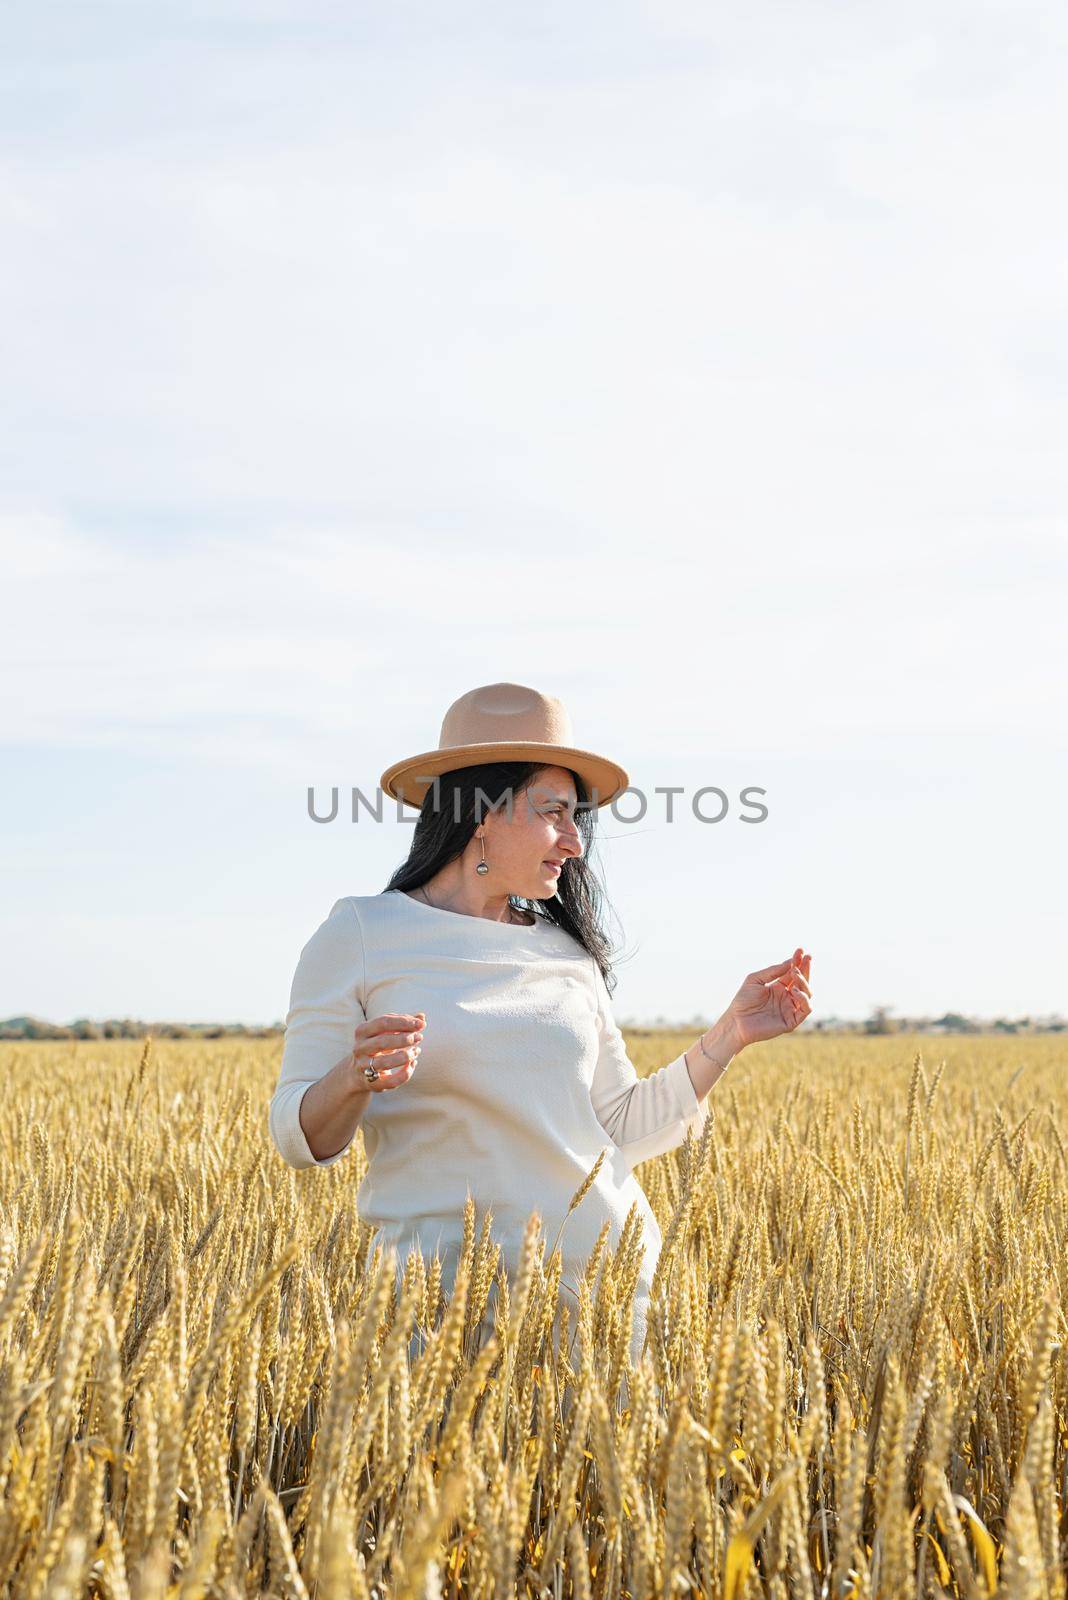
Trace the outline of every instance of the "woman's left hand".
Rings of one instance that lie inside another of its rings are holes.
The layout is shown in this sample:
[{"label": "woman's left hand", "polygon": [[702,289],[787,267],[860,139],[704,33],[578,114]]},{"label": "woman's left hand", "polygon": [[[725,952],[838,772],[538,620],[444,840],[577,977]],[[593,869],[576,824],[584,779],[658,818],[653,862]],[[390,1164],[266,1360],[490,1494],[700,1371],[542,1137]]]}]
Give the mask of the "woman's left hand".
[{"label": "woman's left hand", "polygon": [[811,1012],[809,983],[811,955],[798,946],[792,957],[778,964],[749,974],[724,1014],[730,1021],[742,1046],[770,1039],[795,1029]]}]

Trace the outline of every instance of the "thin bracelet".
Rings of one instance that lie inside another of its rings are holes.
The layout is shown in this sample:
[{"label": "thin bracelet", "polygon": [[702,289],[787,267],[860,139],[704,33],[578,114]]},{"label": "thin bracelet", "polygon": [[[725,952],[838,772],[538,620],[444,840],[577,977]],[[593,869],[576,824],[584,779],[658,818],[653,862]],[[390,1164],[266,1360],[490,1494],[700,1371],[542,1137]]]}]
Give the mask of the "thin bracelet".
[{"label": "thin bracelet", "polygon": [[710,1055],[704,1045],[703,1032],[699,1037],[698,1042],[703,1054],[716,1065],[720,1066],[721,1072],[726,1070],[731,1058],[728,1058],[728,1062],[722,1063],[718,1062],[714,1056]]}]

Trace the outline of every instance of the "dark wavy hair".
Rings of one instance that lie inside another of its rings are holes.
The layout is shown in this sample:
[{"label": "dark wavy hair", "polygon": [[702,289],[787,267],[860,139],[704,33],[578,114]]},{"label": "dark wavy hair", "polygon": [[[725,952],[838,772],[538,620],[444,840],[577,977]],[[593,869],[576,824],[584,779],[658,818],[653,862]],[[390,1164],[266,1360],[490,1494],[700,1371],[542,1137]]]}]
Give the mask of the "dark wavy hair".
[{"label": "dark wavy hair", "polygon": [[[513,789],[513,805],[538,774],[559,763],[516,761],[475,765],[439,775],[435,804],[435,786],[431,783],[423,800],[407,859],[393,873],[384,890],[412,890],[418,888],[463,852],[487,812],[496,806],[505,811],[507,790]],[[613,950],[600,922],[607,902],[590,862],[590,851],[596,840],[596,808],[590,805],[588,790],[579,775],[572,771],[577,797],[575,820],[583,845],[583,855],[569,859],[559,878],[555,895],[541,900],[513,894],[510,901],[518,909],[532,909],[572,935],[596,961],[610,994],[616,985],[611,962]]]}]

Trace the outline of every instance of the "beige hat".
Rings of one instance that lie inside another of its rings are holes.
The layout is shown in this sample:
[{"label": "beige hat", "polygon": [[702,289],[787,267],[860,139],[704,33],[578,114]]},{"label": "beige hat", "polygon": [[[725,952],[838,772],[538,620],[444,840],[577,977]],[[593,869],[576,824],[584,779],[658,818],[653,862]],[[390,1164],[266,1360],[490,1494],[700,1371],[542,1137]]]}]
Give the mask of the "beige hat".
[{"label": "beige hat", "polygon": [[602,807],[629,786],[628,773],[614,761],[574,746],[571,719],[561,700],[524,685],[505,682],[478,687],[462,695],[447,710],[441,728],[438,749],[396,761],[383,772],[379,785],[388,796],[419,808],[434,777],[463,767],[508,760],[533,760],[574,770],[583,780],[588,791],[596,790],[595,806]]}]

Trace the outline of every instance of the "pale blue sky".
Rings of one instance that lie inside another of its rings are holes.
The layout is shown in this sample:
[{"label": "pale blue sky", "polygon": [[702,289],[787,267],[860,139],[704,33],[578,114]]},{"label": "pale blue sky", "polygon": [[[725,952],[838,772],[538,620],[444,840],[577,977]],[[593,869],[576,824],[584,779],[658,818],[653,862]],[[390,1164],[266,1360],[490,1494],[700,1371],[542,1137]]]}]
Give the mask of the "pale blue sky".
[{"label": "pale blue sky", "polygon": [[753,6],[305,4],[57,5],[7,18],[0,61],[0,452],[2,859],[0,1014],[272,1021],[284,1015],[297,953],[339,894],[377,893],[408,849],[412,823],[315,826],[304,810],[307,785],[373,788],[389,761],[434,746],[448,702],[481,682],[529,682],[566,701],[580,742],[620,760],[637,784],[766,788],[767,823],[665,823],[662,806],[638,825],[605,818],[599,859],[626,938],[614,1002],[620,1019],[719,1014],[748,970],[810,948],[817,1016],[955,1009],[991,1016],[1066,1011],[1065,867],[1068,301],[1062,74],[1068,15],[1053,3]]}]

